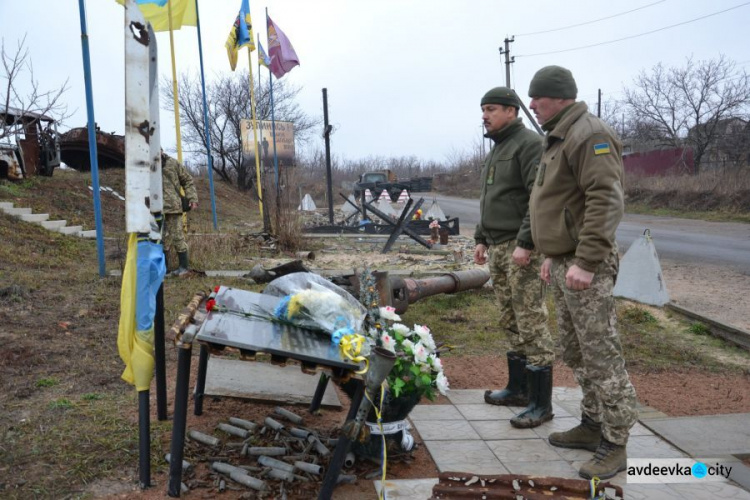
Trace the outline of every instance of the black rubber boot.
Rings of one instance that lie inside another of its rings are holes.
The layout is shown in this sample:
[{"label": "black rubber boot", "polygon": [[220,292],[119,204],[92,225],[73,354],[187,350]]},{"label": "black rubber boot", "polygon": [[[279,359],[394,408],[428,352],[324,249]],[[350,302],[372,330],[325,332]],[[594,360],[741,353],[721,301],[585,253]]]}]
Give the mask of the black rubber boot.
[{"label": "black rubber boot", "polygon": [[485,402],[489,404],[504,406],[526,406],[529,402],[527,388],[525,371],[526,365],[526,356],[512,351],[507,353],[507,358],[509,375],[508,383],[505,389],[492,391],[489,390],[485,391],[484,398]]},{"label": "black rubber boot", "polygon": [[189,271],[189,267],[188,252],[180,252],[176,255],[178,255],[179,263],[179,267],[172,272],[172,275],[177,276],[181,276],[185,274]]},{"label": "black rubber boot", "polygon": [[539,367],[527,364],[526,368],[527,380],[530,402],[526,409],[510,420],[512,426],[518,428],[531,428],[536,427],[550,420],[554,417],[552,410],[551,398],[552,392],[552,366]]}]

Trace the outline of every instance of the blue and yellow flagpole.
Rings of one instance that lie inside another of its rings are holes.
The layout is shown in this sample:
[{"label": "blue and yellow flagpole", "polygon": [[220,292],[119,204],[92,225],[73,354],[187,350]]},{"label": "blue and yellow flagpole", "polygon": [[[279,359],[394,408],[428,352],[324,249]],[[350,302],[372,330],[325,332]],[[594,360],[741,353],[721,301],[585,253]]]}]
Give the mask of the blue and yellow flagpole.
[{"label": "blue and yellow flagpole", "polygon": [[92,80],[85,5],[85,0],[79,0],[79,7],[81,30],[81,37],[87,111],[88,131],[89,153],[92,179],[93,195],[99,271],[99,276],[104,277],[106,273],[104,254],[103,229],[100,196],[100,188],[98,170],[98,158],[96,138],[96,130],[93,100]]},{"label": "blue and yellow flagpole", "polygon": [[201,78],[202,91],[204,115],[204,132],[206,137],[207,157],[208,172],[212,212],[213,224],[214,230],[218,229],[217,216],[214,190],[213,175],[213,166],[211,150],[211,139],[208,114],[203,59],[202,42],[198,4],[198,0],[195,0],[196,14],[196,22],[198,41]]}]

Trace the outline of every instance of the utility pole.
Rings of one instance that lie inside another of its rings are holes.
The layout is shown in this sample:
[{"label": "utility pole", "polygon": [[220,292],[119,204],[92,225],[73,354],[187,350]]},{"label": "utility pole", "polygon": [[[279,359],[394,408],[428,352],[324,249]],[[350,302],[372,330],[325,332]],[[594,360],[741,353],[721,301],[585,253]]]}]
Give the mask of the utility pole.
[{"label": "utility pole", "polygon": [[[510,64],[515,63],[515,58],[510,56],[510,43],[514,42],[514,37],[504,39],[504,48],[499,48],[500,54],[505,56],[506,74],[506,87],[511,88],[510,75]],[[532,125],[540,135],[545,135],[522,101],[519,96],[521,107]]]},{"label": "utility pole", "polygon": [[601,118],[601,112],[602,94],[601,89],[598,89],[598,94],[597,113],[597,117],[600,118]]},{"label": "utility pole", "polygon": [[327,88],[322,88],[324,115],[324,131],[326,163],[327,183],[327,191],[329,220],[329,224],[333,225],[334,220],[333,211],[332,180],[330,148],[330,135],[332,131],[332,127],[329,123],[328,112]]}]

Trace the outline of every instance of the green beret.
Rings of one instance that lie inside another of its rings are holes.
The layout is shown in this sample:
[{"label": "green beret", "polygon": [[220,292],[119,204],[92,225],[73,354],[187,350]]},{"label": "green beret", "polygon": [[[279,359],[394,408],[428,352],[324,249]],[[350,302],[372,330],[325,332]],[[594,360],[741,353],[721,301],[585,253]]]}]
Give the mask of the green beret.
[{"label": "green beret", "polygon": [[498,104],[507,106],[511,106],[516,108],[520,108],[520,101],[516,93],[512,89],[505,87],[495,87],[487,92],[481,99],[481,105],[492,104]]},{"label": "green beret", "polygon": [[529,97],[548,97],[566,99],[575,99],[577,96],[577,86],[570,70],[559,66],[552,65],[544,67],[537,71],[530,83],[529,90]]}]

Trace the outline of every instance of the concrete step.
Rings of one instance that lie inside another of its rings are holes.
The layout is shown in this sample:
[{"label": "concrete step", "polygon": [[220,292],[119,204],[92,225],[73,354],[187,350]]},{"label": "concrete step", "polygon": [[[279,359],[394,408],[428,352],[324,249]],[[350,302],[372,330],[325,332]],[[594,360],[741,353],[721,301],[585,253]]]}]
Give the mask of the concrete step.
[{"label": "concrete step", "polygon": [[71,235],[75,235],[77,236],[82,230],[82,226],[78,225],[79,226],[66,226],[59,228],[59,232],[63,234]]},{"label": "concrete step", "polygon": [[96,238],[97,235],[96,230],[88,230],[84,231],[81,231],[79,234],[80,237],[87,238]]},{"label": "concrete step", "polygon": [[49,230],[58,231],[62,228],[66,226],[67,222],[66,220],[46,220],[41,222],[41,225],[45,228]]},{"label": "concrete step", "polygon": [[17,216],[30,214],[32,213],[32,209],[27,207],[28,208],[16,208],[6,209],[5,211],[7,214]]},{"label": "concrete step", "polygon": [[49,219],[49,214],[23,214],[19,216],[23,221],[36,223],[40,223]]},{"label": "concrete step", "polygon": [[0,210],[2,210],[4,211],[8,209],[12,209],[14,204],[12,203],[14,202],[0,202]]}]

